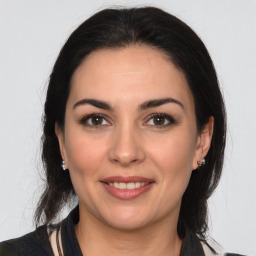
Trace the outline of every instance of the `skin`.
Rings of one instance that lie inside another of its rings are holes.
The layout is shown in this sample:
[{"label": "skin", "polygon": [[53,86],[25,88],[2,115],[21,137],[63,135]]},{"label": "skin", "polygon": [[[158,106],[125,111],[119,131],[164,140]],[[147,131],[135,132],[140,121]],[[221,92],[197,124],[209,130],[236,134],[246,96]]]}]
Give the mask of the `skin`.
[{"label": "skin", "polygon": [[[118,49],[104,49],[93,52],[87,57],[74,73],[69,97],[67,101],[64,130],[60,129],[56,123],[56,132],[59,142],[62,156],[70,173],[73,185],[79,199],[80,220],[75,229],[82,252],[88,256],[95,255],[143,255],[179,255],[182,242],[177,235],[177,224],[182,196],[188,184],[192,171],[198,167],[198,161],[202,160],[209,150],[213,129],[213,117],[199,134],[197,129],[193,97],[183,73],[160,51],[147,46],[135,45]],[[141,196],[130,200],[117,199],[108,193],[100,181],[111,176],[140,176],[155,180],[152,188]],[[145,102],[154,99],[162,99],[168,97],[179,101],[182,105],[172,102],[142,110],[138,107]],[[101,100],[108,103],[112,109],[102,109],[89,104],[73,105],[85,98]],[[95,118],[84,121],[86,116],[93,113],[98,113],[104,116],[100,121],[100,125],[95,125]],[[156,113],[163,113],[172,117],[176,121],[170,122],[163,116],[160,121],[151,116]]]}]

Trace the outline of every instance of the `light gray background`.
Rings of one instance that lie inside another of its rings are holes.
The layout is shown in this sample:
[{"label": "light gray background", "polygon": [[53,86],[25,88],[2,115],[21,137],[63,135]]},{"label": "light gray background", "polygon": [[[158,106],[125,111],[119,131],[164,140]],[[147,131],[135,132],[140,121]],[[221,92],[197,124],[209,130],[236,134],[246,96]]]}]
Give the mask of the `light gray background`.
[{"label": "light gray background", "polygon": [[248,255],[256,255],[256,140],[256,1],[250,0],[191,0],[125,1],[82,0],[78,1],[56,0],[35,1],[31,0],[0,0],[0,155],[0,241],[19,236],[29,231],[33,230],[32,219],[33,212],[42,187],[40,155],[41,117],[47,84],[49,74],[59,51],[67,37],[82,21],[101,8],[116,4],[129,6],[136,5],[153,5],[163,8],[189,24],[200,36],[206,44],[216,66],[227,107],[228,119],[228,142],[224,172],[220,186],[210,201],[210,233],[226,250]]}]

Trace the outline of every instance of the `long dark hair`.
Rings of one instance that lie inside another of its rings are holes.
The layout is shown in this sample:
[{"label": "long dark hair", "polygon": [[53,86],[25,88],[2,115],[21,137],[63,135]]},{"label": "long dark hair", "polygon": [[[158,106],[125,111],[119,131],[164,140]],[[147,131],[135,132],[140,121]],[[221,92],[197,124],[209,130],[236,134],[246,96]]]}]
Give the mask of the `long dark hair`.
[{"label": "long dark hair", "polygon": [[182,199],[178,225],[178,233],[180,237],[184,236],[184,226],[195,232],[204,240],[208,227],[207,214],[207,200],[216,188],[222,172],[226,133],[226,119],[225,108],[214,66],[207,50],[204,44],[192,29],[176,17],[157,8],[151,7],[137,8],[105,9],[95,14],[79,26],[71,35],[61,50],[53,69],[50,78],[45,105],[45,111],[43,119],[44,133],[42,141],[43,145],[42,159],[44,164],[47,180],[45,189],[38,204],[35,214],[35,224],[48,223],[54,220],[64,205],[72,199],[75,193],[70,177],[69,172],[63,172],[61,168],[61,158],[58,141],[55,132],[55,122],[63,129],[66,104],[69,94],[71,78],[75,71],[87,55],[98,49],[105,48],[119,48],[134,44],[153,46],[168,55],[170,59],[185,75],[194,98],[197,126],[199,131],[204,127],[210,116],[214,116],[214,131],[211,146],[206,158],[206,165],[201,167],[199,171],[193,171],[190,181]]}]

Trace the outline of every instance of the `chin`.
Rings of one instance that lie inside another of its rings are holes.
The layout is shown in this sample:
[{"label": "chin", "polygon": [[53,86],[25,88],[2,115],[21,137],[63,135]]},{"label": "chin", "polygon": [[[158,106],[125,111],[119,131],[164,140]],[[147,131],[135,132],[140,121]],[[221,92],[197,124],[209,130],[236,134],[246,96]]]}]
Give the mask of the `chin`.
[{"label": "chin", "polygon": [[109,223],[108,221],[108,225],[112,228],[117,230],[128,231],[132,231],[145,228],[146,227],[148,223],[144,220],[132,219],[116,219],[113,221],[112,219]]},{"label": "chin", "polygon": [[134,209],[122,209],[124,208],[117,210],[114,212],[110,212],[107,216],[103,217],[103,220],[106,224],[115,229],[122,230],[130,230],[130,231],[144,228],[148,225],[153,221],[152,217],[150,217],[148,213],[144,212],[142,212],[138,209],[132,208]]}]

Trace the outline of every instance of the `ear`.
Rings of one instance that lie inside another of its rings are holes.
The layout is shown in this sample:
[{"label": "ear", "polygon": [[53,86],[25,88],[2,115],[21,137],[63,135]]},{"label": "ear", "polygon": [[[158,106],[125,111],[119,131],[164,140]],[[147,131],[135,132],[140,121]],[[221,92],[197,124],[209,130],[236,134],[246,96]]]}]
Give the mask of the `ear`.
[{"label": "ear", "polygon": [[67,166],[68,164],[68,160],[66,152],[65,141],[65,139],[63,129],[61,129],[59,125],[56,122],[55,124],[55,133],[58,139],[60,151],[62,158],[66,163]]},{"label": "ear", "polygon": [[198,161],[202,161],[204,159],[208,152],[210,148],[212,138],[214,127],[214,118],[215,117],[211,116],[208,121],[205,125],[202,130],[198,135],[195,152],[193,162],[193,170],[198,168]]}]

